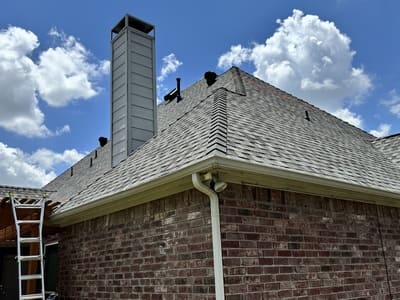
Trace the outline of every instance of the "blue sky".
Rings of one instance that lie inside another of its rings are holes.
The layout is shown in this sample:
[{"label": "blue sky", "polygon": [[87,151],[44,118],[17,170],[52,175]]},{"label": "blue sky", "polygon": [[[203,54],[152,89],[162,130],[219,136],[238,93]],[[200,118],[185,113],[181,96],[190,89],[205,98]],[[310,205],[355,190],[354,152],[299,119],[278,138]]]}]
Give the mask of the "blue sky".
[{"label": "blue sky", "polygon": [[0,104],[0,184],[13,185],[41,186],[83,155],[98,146],[98,136],[109,136],[109,78],[107,63],[110,53],[110,30],[126,12],[156,25],[156,43],[157,75],[161,75],[163,67],[165,76],[158,81],[160,97],[175,86],[175,77],[182,77],[182,85],[186,86],[201,78],[205,71],[214,70],[219,74],[233,64],[332,113],[376,135],[386,135],[400,132],[400,64],[398,31],[400,20],[397,15],[400,8],[399,1],[363,1],[359,0],[313,1],[280,0],[276,1],[151,1],[88,1],[27,1],[16,0],[3,3],[0,13],[0,89]]}]

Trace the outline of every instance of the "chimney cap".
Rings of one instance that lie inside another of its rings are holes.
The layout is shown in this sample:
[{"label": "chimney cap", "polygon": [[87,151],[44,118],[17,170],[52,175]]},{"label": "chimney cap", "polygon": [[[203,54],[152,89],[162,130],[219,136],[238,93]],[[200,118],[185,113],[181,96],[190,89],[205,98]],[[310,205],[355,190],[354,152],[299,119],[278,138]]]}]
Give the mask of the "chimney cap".
[{"label": "chimney cap", "polygon": [[111,32],[115,34],[117,34],[126,27],[131,27],[136,29],[147,34],[154,30],[154,25],[148,23],[139,19],[128,14],[126,14],[113,28]]}]

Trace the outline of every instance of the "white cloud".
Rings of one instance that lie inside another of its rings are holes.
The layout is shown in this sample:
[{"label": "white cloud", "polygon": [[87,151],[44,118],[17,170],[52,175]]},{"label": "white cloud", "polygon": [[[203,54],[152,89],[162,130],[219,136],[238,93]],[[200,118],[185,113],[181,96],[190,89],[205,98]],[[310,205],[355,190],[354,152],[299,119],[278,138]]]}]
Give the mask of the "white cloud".
[{"label": "white cloud", "polygon": [[377,137],[381,137],[388,136],[390,132],[391,126],[390,124],[380,124],[378,128],[379,129],[373,130],[372,129],[369,133]]},{"label": "white cloud", "polygon": [[102,74],[109,71],[109,62],[91,63],[91,53],[73,36],[67,36],[53,28],[49,34],[58,38],[61,42],[61,46],[50,48],[40,54],[37,66],[36,78],[39,93],[44,100],[51,106],[65,106],[70,102],[77,99],[88,99],[98,94],[98,89],[94,86],[93,81]]},{"label": "white cloud", "polygon": [[66,150],[62,153],[56,153],[47,149],[40,149],[31,155],[24,152],[18,148],[14,148],[0,142],[0,180],[1,184],[6,185],[32,187],[41,187],[57,176],[53,170],[55,165],[61,163],[72,164],[84,156],[74,149]]},{"label": "white cloud", "polygon": [[394,89],[389,92],[388,99],[382,101],[382,103],[389,107],[390,112],[394,114],[399,117],[400,117],[400,96],[395,89]]},{"label": "white cloud", "polygon": [[332,113],[343,108],[346,99],[353,104],[359,102],[362,98],[372,87],[371,79],[362,68],[354,67],[352,61],[355,53],[350,47],[350,38],[340,32],[333,22],[325,21],[314,15],[305,15],[299,10],[293,10],[293,14],[284,20],[278,20],[279,27],[274,34],[262,44],[256,44],[248,48],[238,45],[231,47],[231,50],[219,57],[218,67],[226,68],[233,64],[239,65],[246,61],[253,62],[255,69],[254,75],[278,87],[310,102]]},{"label": "white cloud", "polygon": [[2,108],[0,112],[0,126],[10,131],[29,137],[44,137],[62,134],[69,131],[68,125],[54,132],[47,128],[44,123],[45,117],[39,106],[39,100],[38,95],[50,105],[55,106],[63,106],[75,99],[81,98],[86,99],[97,94],[98,90],[93,83],[100,76],[108,72],[109,68],[109,62],[103,61],[96,63],[91,62],[91,54],[72,36],[67,37],[53,29],[50,34],[62,42],[60,46],[48,49],[40,53],[38,62],[33,61],[31,55],[40,45],[37,37],[33,32],[17,27],[11,27],[0,31],[0,88],[1,92],[0,97]]},{"label": "white cloud", "polygon": [[234,45],[236,46],[231,46],[230,51],[226,53],[219,57],[218,62],[218,67],[222,69],[225,69],[235,65],[239,66],[240,65],[244,62],[249,60],[252,51],[250,49],[242,47],[242,45]]},{"label": "white cloud", "polygon": [[32,51],[38,47],[39,43],[36,35],[29,31],[15,27],[10,27],[6,30],[0,31],[0,88],[1,92],[0,97],[1,106],[0,115],[0,126],[8,130],[27,136],[46,136],[50,134],[50,130],[43,124],[44,120],[44,115],[38,107],[38,100],[36,96],[36,83],[33,75],[35,71],[36,65],[28,56]]},{"label": "white cloud", "polygon": [[163,62],[161,70],[161,74],[157,77],[157,80],[160,82],[164,81],[167,76],[172,73],[174,73],[177,71],[178,67],[182,65],[183,63],[177,59],[174,53],[171,53],[163,58],[162,60]]},{"label": "white cloud", "polygon": [[356,113],[351,112],[348,108],[342,108],[332,113],[332,114],[341,119],[349,123],[350,124],[359,128],[363,128],[363,121],[361,116],[356,114]]},{"label": "white cloud", "polygon": [[48,149],[43,148],[34,152],[29,158],[30,162],[38,165],[38,166],[47,170],[51,169],[57,164],[61,163],[65,163],[71,165],[83,158],[84,154],[80,153],[74,149],[66,150],[62,153],[57,153],[52,151]]}]

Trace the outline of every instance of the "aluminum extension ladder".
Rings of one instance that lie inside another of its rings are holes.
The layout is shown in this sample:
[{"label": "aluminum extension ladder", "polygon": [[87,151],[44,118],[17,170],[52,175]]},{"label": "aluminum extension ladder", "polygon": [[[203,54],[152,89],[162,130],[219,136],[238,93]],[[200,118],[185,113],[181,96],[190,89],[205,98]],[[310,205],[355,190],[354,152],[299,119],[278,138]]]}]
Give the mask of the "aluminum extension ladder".
[{"label": "aluminum extension ladder", "polygon": [[[13,193],[9,193],[12,206],[17,236],[17,252],[18,270],[19,292],[19,300],[38,299],[45,300],[44,271],[42,230],[43,230],[46,197],[44,194],[42,199],[33,203],[23,203],[13,197]],[[36,292],[35,294],[23,294],[23,282],[32,281],[34,280],[40,281],[41,285],[40,289],[40,293]],[[39,261],[40,272],[36,274],[22,274],[23,270],[23,264],[30,261]],[[38,236],[29,236],[31,237],[21,236],[21,227],[25,225],[38,226]],[[26,256],[22,255],[22,246],[27,244],[29,245],[37,243],[38,244],[39,254]],[[20,219],[18,212],[23,213],[24,210],[38,211],[36,212],[37,219]]]}]

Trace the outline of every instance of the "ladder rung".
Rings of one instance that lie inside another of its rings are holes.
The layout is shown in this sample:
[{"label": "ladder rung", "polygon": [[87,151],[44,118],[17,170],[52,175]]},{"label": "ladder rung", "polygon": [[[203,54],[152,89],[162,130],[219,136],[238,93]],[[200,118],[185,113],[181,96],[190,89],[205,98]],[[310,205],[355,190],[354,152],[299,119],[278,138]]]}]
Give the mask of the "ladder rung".
[{"label": "ladder rung", "polygon": [[34,255],[32,256],[21,256],[19,257],[20,261],[29,261],[40,260],[41,258],[41,256],[39,255]]},{"label": "ladder rung", "polygon": [[28,299],[26,300],[33,299],[43,299],[43,298],[42,294],[25,294],[27,295],[22,295],[20,299]]},{"label": "ladder rung", "polygon": [[38,243],[40,242],[40,238],[38,237],[21,237],[20,240],[21,243]]},{"label": "ladder rung", "polygon": [[40,220],[18,220],[17,223],[20,224],[39,224],[40,222]]},{"label": "ladder rung", "polygon": [[15,204],[15,208],[28,209],[40,209],[42,206],[39,204]]},{"label": "ladder rung", "polygon": [[32,280],[41,279],[42,277],[42,275],[40,274],[34,274],[30,275],[21,275],[21,280]]}]

